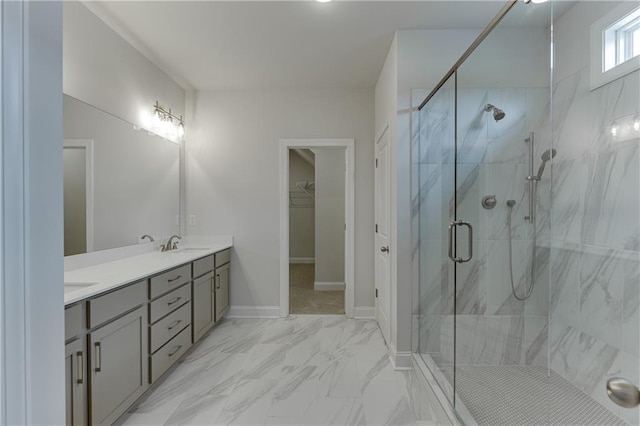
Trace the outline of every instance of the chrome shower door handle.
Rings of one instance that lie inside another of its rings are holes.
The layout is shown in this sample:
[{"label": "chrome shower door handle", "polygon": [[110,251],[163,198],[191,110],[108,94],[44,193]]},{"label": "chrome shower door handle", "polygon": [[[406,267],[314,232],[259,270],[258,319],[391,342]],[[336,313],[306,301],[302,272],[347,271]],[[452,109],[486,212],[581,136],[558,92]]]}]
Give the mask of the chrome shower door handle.
[{"label": "chrome shower door handle", "polygon": [[[473,228],[471,224],[462,220],[458,220],[451,223],[448,228],[449,232],[449,244],[448,255],[451,260],[457,263],[464,263],[469,262],[472,258],[473,254],[473,250],[472,246],[473,242]],[[453,233],[454,228],[458,226],[466,226],[468,229],[468,245],[469,245],[467,258],[454,257],[453,250],[453,242],[454,238]]]},{"label": "chrome shower door handle", "polygon": [[468,257],[463,259],[464,258],[459,258],[458,257],[457,262],[461,263],[465,263],[470,261],[472,259],[473,253],[473,229],[472,225],[468,222],[462,221],[458,221],[457,225],[460,226],[466,226],[468,229]]},{"label": "chrome shower door handle", "polygon": [[454,240],[453,234],[453,230],[457,223],[458,222],[452,222],[448,227],[448,255],[450,259],[454,262],[456,262],[457,261],[453,254],[453,238]]}]

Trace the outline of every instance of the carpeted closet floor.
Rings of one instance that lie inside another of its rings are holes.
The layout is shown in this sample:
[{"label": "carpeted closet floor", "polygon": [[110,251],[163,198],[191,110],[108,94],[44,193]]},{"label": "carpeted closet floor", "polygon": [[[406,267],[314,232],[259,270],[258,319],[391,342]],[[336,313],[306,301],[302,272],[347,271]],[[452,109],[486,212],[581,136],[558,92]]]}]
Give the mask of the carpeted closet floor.
[{"label": "carpeted closet floor", "polygon": [[289,264],[289,310],[291,314],[345,314],[344,305],[344,291],[314,291],[315,264]]}]

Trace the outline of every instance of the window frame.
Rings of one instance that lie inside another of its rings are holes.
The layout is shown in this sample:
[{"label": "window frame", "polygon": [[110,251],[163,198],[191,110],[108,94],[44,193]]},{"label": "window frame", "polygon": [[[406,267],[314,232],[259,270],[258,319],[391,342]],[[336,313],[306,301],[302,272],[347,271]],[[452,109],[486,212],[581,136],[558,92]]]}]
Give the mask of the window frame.
[{"label": "window frame", "polygon": [[630,19],[627,23],[617,24],[640,8],[637,2],[626,1],[591,25],[591,41],[590,45],[591,51],[591,90],[595,89],[624,76],[640,68],[640,56],[636,56],[619,63],[620,55],[621,57],[619,37],[630,36],[634,33],[630,31],[619,31],[637,19]]}]

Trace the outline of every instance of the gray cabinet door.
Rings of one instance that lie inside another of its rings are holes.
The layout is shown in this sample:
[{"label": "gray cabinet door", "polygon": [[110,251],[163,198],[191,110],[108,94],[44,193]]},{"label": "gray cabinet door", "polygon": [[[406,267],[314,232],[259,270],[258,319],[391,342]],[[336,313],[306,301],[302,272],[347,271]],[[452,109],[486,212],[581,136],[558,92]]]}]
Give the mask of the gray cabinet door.
[{"label": "gray cabinet door", "polygon": [[215,304],[215,320],[216,322],[220,320],[229,307],[229,289],[230,267],[230,262],[216,269]]},{"label": "gray cabinet door", "polygon": [[212,272],[198,279],[193,282],[193,294],[192,298],[193,318],[192,327],[193,325],[193,341],[194,343],[202,337],[211,327],[214,323],[214,298],[215,300],[214,286],[215,274]]},{"label": "gray cabinet door", "polygon": [[84,342],[84,338],[79,338],[65,345],[65,388],[66,396],[65,400],[66,404],[66,425],[78,426],[87,424],[86,395],[86,385],[87,381],[86,374],[86,362]]},{"label": "gray cabinet door", "polygon": [[103,326],[89,334],[89,347],[91,351],[91,363],[90,367],[91,385],[91,419],[93,425],[112,424],[148,388],[147,337],[147,319],[145,306],[140,308],[122,317]]}]

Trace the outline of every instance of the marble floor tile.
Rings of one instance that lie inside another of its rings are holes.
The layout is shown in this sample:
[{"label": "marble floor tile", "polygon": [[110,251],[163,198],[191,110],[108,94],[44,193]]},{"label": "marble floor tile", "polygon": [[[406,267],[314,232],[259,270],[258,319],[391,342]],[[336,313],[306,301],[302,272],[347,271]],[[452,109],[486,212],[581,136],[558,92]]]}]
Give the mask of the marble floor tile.
[{"label": "marble floor tile", "polygon": [[[376,322],[369,320],[349,320],[343,316],[293,315],[286,319],[266,320],[227,320],[212,330],[180,363],[168,376],[122,419],[123,425],[363,425],[398,425],[437,424],[433,410],[423,406],[430,401],[420,401],[422,407],[414,410],[408,393],[409,385],[406,372],[394,371],[389,359],[387,349]],[[415,413],[424,413],[423,418],[417,419]]]}]

